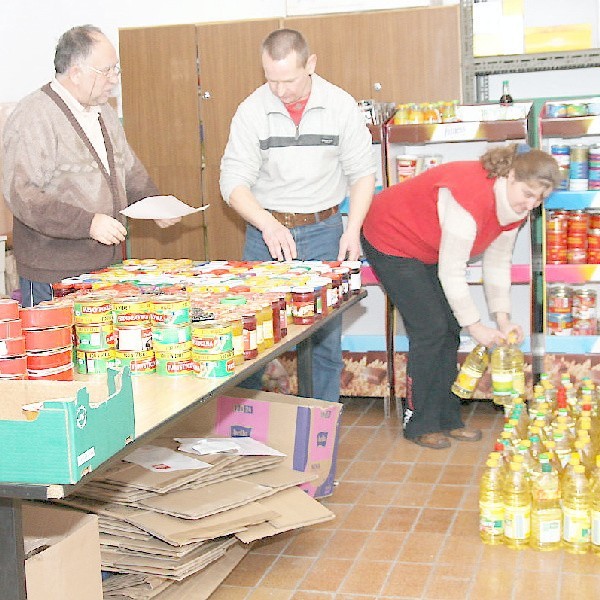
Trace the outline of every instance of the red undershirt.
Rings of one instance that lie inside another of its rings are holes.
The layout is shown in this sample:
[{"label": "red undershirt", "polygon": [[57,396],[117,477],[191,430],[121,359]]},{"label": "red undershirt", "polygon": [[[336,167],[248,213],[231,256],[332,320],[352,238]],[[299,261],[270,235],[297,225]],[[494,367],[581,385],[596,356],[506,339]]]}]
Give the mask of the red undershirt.
[{"label": "red undershirt", "polygon": [[284,104],[287,110],[295,125],[298,126],[307,103],[309,97],[304,98],[306,99],[299,100],[288,104]]}]

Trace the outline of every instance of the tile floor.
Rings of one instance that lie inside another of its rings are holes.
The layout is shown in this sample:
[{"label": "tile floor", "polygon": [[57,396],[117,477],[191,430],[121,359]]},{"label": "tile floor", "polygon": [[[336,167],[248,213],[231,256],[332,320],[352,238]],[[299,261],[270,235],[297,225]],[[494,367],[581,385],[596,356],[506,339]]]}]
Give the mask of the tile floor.
[{"label": "tile floor", "polygon": [[346,398],[344,404],[338,459],[337,477],[340,482],[333,495],[322,500],[337,516],[332,521],[280,535],[257,544],[212,596],[211,600],[362,600],[370,599],[485,600],[588,600],[600,598],[600,555],[572,555],[563,551],[545,552],[511,550],[502,546],[487,546],[480,542],[478,531],[478,483],[483,463],[502,425],[502,415],[488,402],[475,402],[463,407],[466,423],[484,430],[483,440],[477,443],[454,442],[449,450],[430,450],[404,441],[397,418],[384,419],[382,399]]}]

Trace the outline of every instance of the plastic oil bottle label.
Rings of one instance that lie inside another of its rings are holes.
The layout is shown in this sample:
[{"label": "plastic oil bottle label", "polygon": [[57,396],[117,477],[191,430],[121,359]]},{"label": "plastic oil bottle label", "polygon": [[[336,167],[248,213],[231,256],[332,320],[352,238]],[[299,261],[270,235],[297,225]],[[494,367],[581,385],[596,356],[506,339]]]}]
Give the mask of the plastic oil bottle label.
[{"label": "plastic oil bottle label", "polygon": [[590,541],[590,513],[586,510],[580,510],[568,508],[563,506],[563,524],[564,522],[563,538],[566,542],[575,543],[585,543]]},{"label": "plastic oil bottle label", "polygon": [[528,538],[530,535],[530,519],[531,507],[527,506],[519,507],[505,506],[504,527],[504,534],[506,538],[518,540],[522,540]]},{"label": "plastic oil bottle label", "polygon": [[502,534],[504,530],[504,508],[503,503],[485,502],[479,502],[480,512],[480,532],[487,533],[492,536],[498,536]]},{"label": "plastic oil bottle label", "polygon": [[495,395],[504,396],[509,396],[513,389],[513,374],[509,372],[510,373],[494,373],[493,370],[491,375],[493,392]]},{"label": "plastic oil bottle label", "polygon": [[551,512],[556,514],[555,518],[551,518],[555,515],[549,514],[544,516],[544,520],[540,522],[539,538],[541,543],[552,543],[559,542],[561,538],[561,511],[560,509]]},{"label": "plastic oil bottle label", "polygon": [[600,511],[594,510],[592,512],[591,542],[596,546],[600,546]]}]

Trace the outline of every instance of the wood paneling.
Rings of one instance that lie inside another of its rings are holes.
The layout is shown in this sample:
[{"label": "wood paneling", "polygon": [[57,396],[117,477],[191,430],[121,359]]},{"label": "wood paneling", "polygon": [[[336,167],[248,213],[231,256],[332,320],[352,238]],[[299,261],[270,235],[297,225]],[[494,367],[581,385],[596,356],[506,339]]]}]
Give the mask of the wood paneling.
[{"label": "wood paneling", "polygon": [[[200,60],[200,109],[204,142],[203,147],[204,162],[203,185],[204,204],[211,204],[205,212],[207,231],[207,254],[209,259],[241,259],[245,233],[245,223],[222,199],[219,186],[220,161],[229,135],[230,123],[238,104],[265,81],[260,56],[260,43],[270,32],[279,27],[279,19],[197,25],[197,43]],[[203,98],[206,93],[210,93],[210,98]]]},{"label": "wood paneling", "polygon": [[[120,33],[120,60],[123,71],[122,86],[124,126],[129,142],[142,161],[163,194],[173,194],[190,205],[202,206],[201,181],[201,161],[197,89],[197,62],[194,24],[181,26],[122,29]],[[157,227],[153,221],[129,221],[129,243],[131,256],[139,258],[150,257],[185,257],[205,259],[203,218],[201,214],[185,218],[181,223],[164,230]]]},{"label": "wood paneling", "polygon": [[[460,39],[458,6],[414,9],[407,9],[285,19],[284,26],[295,28],[303,32],[317,58],[317,72],[327,79],[345,89],[357,99],[372,98],[377,101],[390,102],[418,102],[460,98]],[[381,90],[375,90],[375,84],[381,84]]]}]

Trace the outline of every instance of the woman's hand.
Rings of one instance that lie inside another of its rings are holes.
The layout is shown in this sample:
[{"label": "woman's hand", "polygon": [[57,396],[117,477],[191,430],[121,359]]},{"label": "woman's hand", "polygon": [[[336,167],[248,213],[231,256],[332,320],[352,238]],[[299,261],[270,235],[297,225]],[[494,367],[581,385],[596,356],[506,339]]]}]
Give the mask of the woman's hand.
[{"label": "woman's hand", "polygon": [[485,325],[479,322],[470,325],[466,328],[470,335],[476,342],[484,345],[489,348],[503,343],[507,340],[505,334],[499,330]]}]

